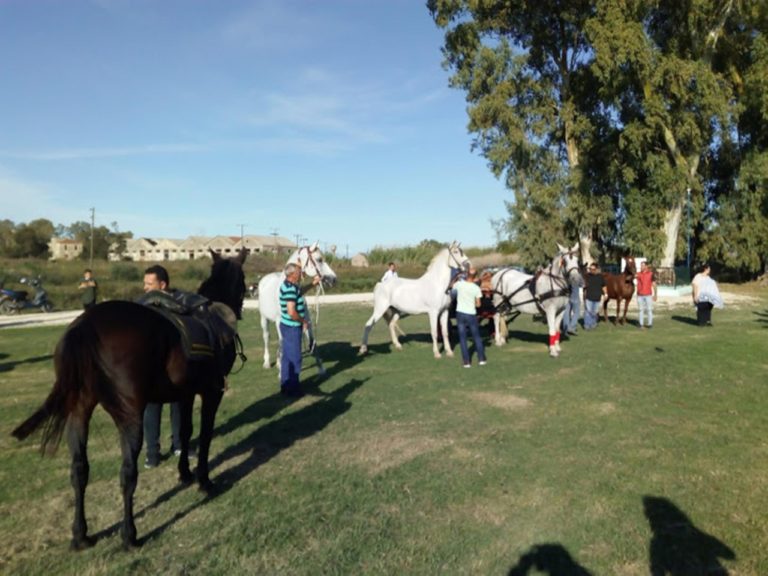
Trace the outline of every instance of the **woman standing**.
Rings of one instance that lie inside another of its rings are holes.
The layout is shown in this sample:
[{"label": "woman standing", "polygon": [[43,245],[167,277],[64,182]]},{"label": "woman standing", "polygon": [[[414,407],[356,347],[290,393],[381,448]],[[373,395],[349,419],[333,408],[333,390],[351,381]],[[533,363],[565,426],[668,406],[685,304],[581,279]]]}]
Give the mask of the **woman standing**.
[{"label": "woman standing", "polygon": [[713,307],[723,308],[723,302],[716,283],[710,276],[711,270],[709,264],[704,263],[699,272],[692,281],[692,298],[697,310],[697,322],[699,326],[712,326],[711,317],[711,312]]}]

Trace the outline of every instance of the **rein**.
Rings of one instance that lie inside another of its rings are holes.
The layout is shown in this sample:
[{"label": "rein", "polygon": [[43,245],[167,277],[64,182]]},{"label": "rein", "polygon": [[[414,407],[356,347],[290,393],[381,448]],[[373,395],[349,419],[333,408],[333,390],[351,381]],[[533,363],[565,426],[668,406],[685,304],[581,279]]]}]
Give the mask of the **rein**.
[{"label": "rein", "polygon": [[244,347],[241,339],[238,333],[236,331],[234,340],[236,356],[240,358],[241,362],[240,367],[236,370],[230,372],[230,374],[236,374],[240,372],[244,367],[247,361],[247,357],[244,352]]}]

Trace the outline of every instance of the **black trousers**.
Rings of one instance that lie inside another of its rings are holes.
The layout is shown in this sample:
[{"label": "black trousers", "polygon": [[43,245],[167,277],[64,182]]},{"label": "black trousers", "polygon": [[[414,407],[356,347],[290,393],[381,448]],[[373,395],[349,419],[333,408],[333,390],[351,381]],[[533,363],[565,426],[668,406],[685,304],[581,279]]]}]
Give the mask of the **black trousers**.
[{"label": "black trousers", "polygon": [[696,304],[697,312],[697,322],[699,326],[703,326],[711,323],[711,313],[713,308],[713,304],[709,302],[700,302]]},{"label": "black trousers", "polygon": [[[160,455],[160,442],[161,424],[162,404],[152,403],[148,403],[145,409],[143,421],[144,431],[144,435],[146,446],[146,457],[150,460],[158,460]],[[170,403],[172,441],[171,450],[181,449],[180,432],[180,407],[179,403]]]}]

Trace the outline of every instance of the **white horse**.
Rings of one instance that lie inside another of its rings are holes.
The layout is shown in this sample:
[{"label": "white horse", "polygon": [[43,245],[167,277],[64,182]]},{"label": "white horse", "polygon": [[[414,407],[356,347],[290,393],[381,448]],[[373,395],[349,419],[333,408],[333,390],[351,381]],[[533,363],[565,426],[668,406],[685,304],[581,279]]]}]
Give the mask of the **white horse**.
[{"label": "white horse", "polygon": [[535,277],[510,268],[503,269],[495,273],[492,279],[494,289],[493,302],[497,312],[494,316],[495,340],[497,346],[504,344],[505,340],[501,330],[502,315],[525,313],[530,314],[544,313],[548,322],[550,356],[557,357],[560,352],[560,326],[570,292],[570,285],[579,280],[578,243],[570,250],[558,244],[559,251],[548,267],[544,269],[536,279],[532,291],[531,282]]},{"label": "white horse", "polygon": [[[278,336],[277,367],[280,371],[282,337],[279,327],[280,310],[279,297],[280,286],[285,279],[285,274],[281,272],[276,272],[265,275],[258,283],[259,307],[264,345],[264,356],[263,367],[267,369],[271,367],[269,348],[269,322],[275,323]],[[311,246],[304,246],[299,248],[291,255],[286,264],[292,263],[301,265],[302,276],[313,277],[317,275],[321,276],[323,285],[332,286],[336,281],[336,274],[326,262],[317,242]],[[325,370],[315,345],[311,315],[309,315],[309,324],[306,334],[309,341],[309,345],[316,362],[319,374],[324,376]]]},{"label": "white horse", "polygon": [[397,333],[398,329],[397,322],[401,315],[428,314],[435,358],[441,358],[437,340],[438,321],[440,324],[446,353],[449,358],[453,356],[448,333],[448,310],[451,301],[448,290],[452,275],[452,270],[461,269],[469,261],[457,242],[453,242],[449,247],[441,250],[432,260],[426,272],[418,279],[393,278],[385,282],[378,282],[374,289],[374,312],[366,323],[359,353],[366,354],[369,333],[376,322],[383,316],[389,325],[392,342],[396,349],[402,349]]}]

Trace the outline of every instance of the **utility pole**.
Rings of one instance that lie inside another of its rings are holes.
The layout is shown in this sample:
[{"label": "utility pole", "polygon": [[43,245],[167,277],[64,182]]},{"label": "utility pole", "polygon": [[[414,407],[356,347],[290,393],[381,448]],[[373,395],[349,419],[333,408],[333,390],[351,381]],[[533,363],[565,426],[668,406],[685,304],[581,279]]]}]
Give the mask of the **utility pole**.
[{"label": "utility pole", "polygon": [[90,247],[89,264],[89,268],[93,268],[93,256],[94,234],[95,212],[95,208],[91,207],[91,218],[90,241]]},{"label": "utility pole", "polygon": [[295,238],[295,242],[297,247],[299,247],[300,244],[301,234],[294,234]]},{"label": "utility pole", "polygon": [[241,246],[244,240],[244,230],[245,224],[237,224],[240,228]]}]

